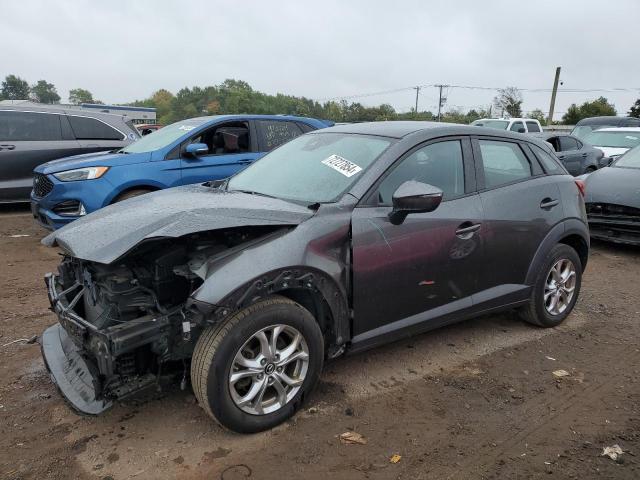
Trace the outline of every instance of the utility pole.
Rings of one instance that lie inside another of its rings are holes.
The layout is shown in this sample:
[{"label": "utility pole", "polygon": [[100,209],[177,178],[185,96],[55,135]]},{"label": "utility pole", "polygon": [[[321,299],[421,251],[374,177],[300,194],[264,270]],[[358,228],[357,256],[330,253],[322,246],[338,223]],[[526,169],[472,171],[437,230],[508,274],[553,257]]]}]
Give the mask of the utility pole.
[{"label": "utility pole", "polygon": [[553,119],[556,97],[561,69],[561,67],[557,67],[556,69],[554,82],[552,92],[549,111],[547,122],[547,125],[551,125]]},{"label": "utility pole", "polygon": [[419,86],[417,86],[413,88],[416,90],[415,109],[415,113],[414,115],[417,120],[418,117],[418,104],[419,94],[421,87]]},{"label": "utility pole", "polygon": [[443,88],[450,86],[448,85],[438,84],[440,85],[433,85],[438,88],[439,88],[439,97],[438,112],[437,121],[440,122],[441,120],[441,110],[443,105],[446,101],[446,97],[443,98]]}]

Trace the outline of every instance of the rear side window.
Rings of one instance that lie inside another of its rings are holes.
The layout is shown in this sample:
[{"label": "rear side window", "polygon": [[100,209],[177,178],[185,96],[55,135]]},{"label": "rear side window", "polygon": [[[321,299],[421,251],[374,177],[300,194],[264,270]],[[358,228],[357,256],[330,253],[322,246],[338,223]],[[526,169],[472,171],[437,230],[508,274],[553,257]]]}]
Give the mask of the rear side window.
[{"label": "rear side window", "polygon": [[123,134],[106,124],[94,118],[68,115],[68,118],[75,136],[79,140],[123,140]]},{"label": "rear side window", "polygon": [[392,195],[402,183],[412,180],[433,185],[443,190],[445,200],[464,195],[464,172],[463,155],[460,140],[440,142],[428,145],[415,151],[402,161],[393,170],[382,182],[378,190],[378,205],[392,206]]},{"label": "rear side window", "polygon": [[315,127],[303,122],[297,122],[297,124],[302,130],[305,133],[316,130],[316,127]]},{"label": "rear side window", "polygon": [[57,141],[62,140],[62,136],[60,116],[56,114],[52,114],[29,112],[5,111],[0,111],[0,141]]},{"label": "rear side window", "polygon": [[524,130],[524,124],[521,122],[514,122],[511,127],[510,130],[510,131],[519,132],[521,128],[522,129]]},{"label": "rear side window", "polygon": [[260,146],[262,151],[269,151],[299,136],[303,133],[301,129],[296,123],[287,121],[274,121],[260,120],[255,123],[257,123]]},{"label": "rear side window", "polygon": [[536,133],[541,132],[540,128],[536,122],[526,122],[528,130],[528,132],[532,133]]},{"label": "rear side window", "polygon": [[570,137],[566,136],[561,136],[560,138],[559,136],[560,144],[560,150],[563,151],[567,151],[576,150],[579,148],[576,140]]},{"label": "rear side window", "polygon": [[541,148],[535,145],[529,145],[535,155],[542,164],[547,173],[552,174],[563,174],[567,173],[564,169],[549,153],[545,151]]},{"label": "rear side window", "polygon": [[532,176],[531,166],[518,144],[506,142],[485,140],[479,140],[479,144],[482,158],[486,188],[493,188],[502,185],[526,179]]}]

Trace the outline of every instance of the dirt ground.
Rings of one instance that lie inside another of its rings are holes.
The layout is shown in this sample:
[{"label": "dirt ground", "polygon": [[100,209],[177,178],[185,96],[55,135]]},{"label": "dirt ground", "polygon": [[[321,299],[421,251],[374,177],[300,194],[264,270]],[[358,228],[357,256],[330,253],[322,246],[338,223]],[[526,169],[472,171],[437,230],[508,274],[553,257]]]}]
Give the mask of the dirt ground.
[{"label": "dirt ground", "polygon": [[[339,359],[327,365],[321,383],[302,412],[289,422],[269,432],[244,436],[224,431],[206,416],[189,390],[172,389],[119,405],[98,418],[76,416],[63,402],[44,369],[38,344],[5,343],[38,335],[56,319],[49,311],[42,276],[57,266],[58,253],[38,243],[46,231],[34,225],[25,209],[5,208],[0,211],[0,479],[226,479],[514,479],[545,478],[564,479],[640,479],[640,283],[640,249],[624,248],[599,243],[594,244],[578,307],[562,327],[552,330],[529,327],[510,314],[479,318],[355,356]],[[366,445],[343,445],[336,436],[350,430],[364,435]],[[617,444],[625,451],[617,462],[601,455],[603,447]],[[570,375],[557,379],[552,372],[565,369]],[[392,455],[400,455],[398,463],[390,462]]]}]

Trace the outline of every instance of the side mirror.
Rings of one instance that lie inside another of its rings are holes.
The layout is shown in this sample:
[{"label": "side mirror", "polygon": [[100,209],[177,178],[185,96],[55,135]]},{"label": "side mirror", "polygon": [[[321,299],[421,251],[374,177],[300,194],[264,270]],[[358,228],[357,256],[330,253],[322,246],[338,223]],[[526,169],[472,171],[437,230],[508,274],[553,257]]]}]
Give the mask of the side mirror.
[{"label": "side mirror", "polygon": [[205,155],[209,153],[209,148],[206,144],[202,143],[193,143],[188,145],[185,149],[185,154],[192,157],[196,157],[201,155]]},{"label": "side mirror", "polygon": [[407,181],[400,185],[394,193],[392,197],[393,211],[389,214],[389,218],[392,224],[397,225],[403,223],[407,215],[413,213],[422,213],[434,211],[438,207],[442,200],[443,194],[442,190],[434,186],[416,181]]},{"label": "side mirror", "polygon": [[526,133],[526,131],[523,127],[519,127],[521,128],[518,128],[518,133]]}]

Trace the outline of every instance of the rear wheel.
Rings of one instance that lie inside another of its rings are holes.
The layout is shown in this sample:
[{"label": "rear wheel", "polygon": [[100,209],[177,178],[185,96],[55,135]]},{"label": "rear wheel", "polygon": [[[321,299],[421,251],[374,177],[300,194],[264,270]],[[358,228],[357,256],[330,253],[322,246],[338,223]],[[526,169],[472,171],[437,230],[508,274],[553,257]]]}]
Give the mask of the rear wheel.
[{"label": "rear wheel", "polygon": [[554,327],[563,322],[573,309],[578,298],[581,285],[582,269],[580,259],[573,247],[563,244],[558,244],[552,249],[539,272],[534,285],[530,303],[520,311],[521,317],[528,322],[543,327]]},{"label": "rear wheel", "polygon": [[322,369],[324,354],[324,342],[319,326],[310,312],[300,305],[283,297],[274,296],[256,303],[238,312],[222,325],[208,328],[199,338],[194,351],[191,368],[192,385],[197,399],[207,413],[225,427],[238,432],[247,433],[260,431],[274,427],[292,416],[301,406],[305,398],[315,385]]}]

